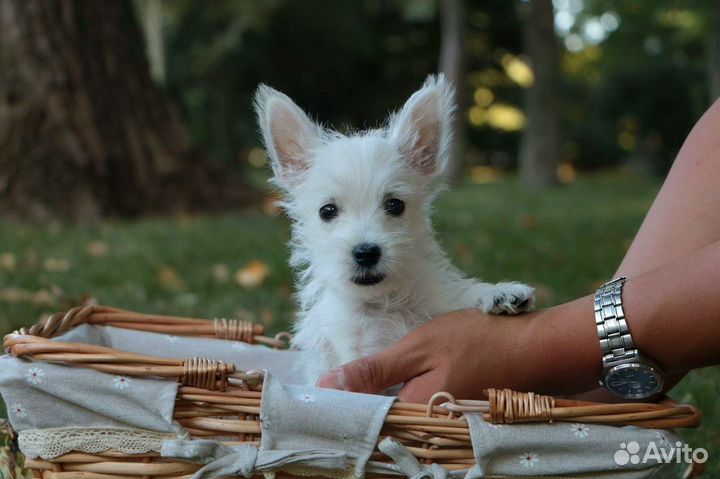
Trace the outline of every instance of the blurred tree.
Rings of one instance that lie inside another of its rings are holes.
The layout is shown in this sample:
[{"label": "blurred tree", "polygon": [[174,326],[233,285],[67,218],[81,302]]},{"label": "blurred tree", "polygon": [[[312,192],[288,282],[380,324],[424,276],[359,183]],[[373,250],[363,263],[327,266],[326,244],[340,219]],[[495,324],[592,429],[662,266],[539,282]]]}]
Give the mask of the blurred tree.
[{"label": "blurred tree", "polygon": [[0,207],[4,212],[41,217],[60,215],[84,218],[105,214],[126,215],[246,204],[252,197],[240,178],[212,166],[193,148],[182,121],[164,93],[150,78],[141,36],[130,0],[99,2],[88,0],[7,0],[0,3]]},{"label": "blurred tree", "polygon": [[554,27],[554,16],[552,0],[529,0],[526,5],[522,5],[524,12],[523,19],[525,47],[534,72],[534,81],[526,93],[526,105],[527,125],[522,135],[519,159],[520,177],[523,182],[533,187],[545,187],[557,184],[556,170],[560,149],[560,127],[561,99],[560,90],[561,74],[559,64],[559,54]]},{"label": "blurred tree", "polygon": [[162,0],[144,0],[136,3],[137,8],[142,17],[147,56],[150,67],[151,76],[157,82],[161,84],[165,82],[165,57],[163,31],[163,9]]},{"label": "blurred tree", "polygon": [[453,135],[449,150],[449,161],[448,176],[452,182],[456,182],[462,177],[464,170],[463,160],[465,153],[466,122],[462,108],[465,98],[465,84],[466,80],[465,69],[465,30],[466,14],[462,0],[440,0],[441,24],[442,31],[440,59],[439,61],[440,69],[455,87],[455,103],[458,107],[453,113],[452,125]]}]

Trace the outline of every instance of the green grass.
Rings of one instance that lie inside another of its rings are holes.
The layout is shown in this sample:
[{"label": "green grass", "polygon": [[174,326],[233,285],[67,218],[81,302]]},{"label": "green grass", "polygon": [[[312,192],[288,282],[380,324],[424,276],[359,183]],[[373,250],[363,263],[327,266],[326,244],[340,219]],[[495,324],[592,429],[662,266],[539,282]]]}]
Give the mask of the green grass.
[{"label": "green grass", "polygon": [[[292,310],[292,275],[287,266],[288,223],[283,218],[256,212],[218,216],[148,219],[133,222],[107,221],[91,226],[44,226],[13,222],[0,222],[0,334],[33,322],[49,312],[63,308],[91,296],[101,303],[141,311],[205,317],[251,317],[274,330],[286,329]],[[464,184],[441,196],[437,204],[435,220],[441,241],[459,266],[469,273],[494,281],[505,279],[521,280],[538,286],[539,305],[550,305],[589,293],[614,272],[660,185],[658,180],[605,175],[584,178],[551,192],[534,193],[511,181],[485,185]],[[720,476],[720,369],[711,368],[691,374],[674,392],[675,398],[697,404],[705,414],[703,427],[686,433],[686,438],[693,446],[707,448],[710,456],[708,477]],[[234,274],[255,259],[269,266],[269,276],[259,288],[243,289],[234,279]]]}]

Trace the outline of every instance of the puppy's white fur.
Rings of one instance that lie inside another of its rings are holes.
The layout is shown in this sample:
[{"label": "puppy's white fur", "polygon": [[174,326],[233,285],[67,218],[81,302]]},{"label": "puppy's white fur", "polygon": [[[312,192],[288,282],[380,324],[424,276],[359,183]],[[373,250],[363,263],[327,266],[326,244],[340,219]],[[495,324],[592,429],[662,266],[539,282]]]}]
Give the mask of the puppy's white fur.
[{"label": "puppy's white fur", "polygon": [[[299,315],[294,327],[293,345],[306,353],[303,366],[309,382],[314,383],[321,374],[344,363],[383,349],[435,315],[465,308],[478,308],[485,312],[514,314],[532,306],[533,288],[516,282],[490,284],[466,277],[452,265],[435,239],[430,219],[430,205],[440,189],[447,162],[451,115],[454,109],[452,89],[442,76],[431,76],[383,128],[346,135],[325,129],[313,121],[287,96],[264,85],[259,86],[255,99],[258,120],[274,174],[273,182],[284,191],[283,206],[292,221],[291,264],[298,272]],[[375,243],[383,253],[373,273],[385,278],[375,285],[359,285],[352,281],[359,273],[352,254],[353,247],[363,243]],[[405,202],[405,210],[401,216],[390,216],[382,206],[391,197]],[[319,209],[325,204],[336,204],[339,214],[330,221],[322,221]]]}]

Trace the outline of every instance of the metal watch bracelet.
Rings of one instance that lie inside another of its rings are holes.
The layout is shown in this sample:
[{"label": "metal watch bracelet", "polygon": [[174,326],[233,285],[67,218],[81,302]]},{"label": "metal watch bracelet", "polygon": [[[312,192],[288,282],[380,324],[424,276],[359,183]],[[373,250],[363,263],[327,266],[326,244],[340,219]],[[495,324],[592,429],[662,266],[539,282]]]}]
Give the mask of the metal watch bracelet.
[{"label": "metal watch bracelet", "polygon": [[603,367],[607,368],[610,363],[638,357],[638,351],[631,337],[625,317],[622,302],[622,290],[627,278],[620,277],[601,286],[594,295],[594,302],[595,320],[603,358]]}]

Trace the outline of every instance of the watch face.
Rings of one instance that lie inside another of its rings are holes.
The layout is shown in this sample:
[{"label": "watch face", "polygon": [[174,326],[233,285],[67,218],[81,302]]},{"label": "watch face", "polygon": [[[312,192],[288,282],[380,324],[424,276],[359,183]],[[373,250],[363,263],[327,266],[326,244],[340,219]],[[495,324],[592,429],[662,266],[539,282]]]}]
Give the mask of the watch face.
[{"label": "watch face", "polygon": [[606,388],[615,394],[624,398],[635,399],[639,399],[646,398],[661,391],[662,387],[662,377],[660,372],[656,367],[641,363],[628,363],[621,364],[610,369],[605,377],[604,383]]}]

